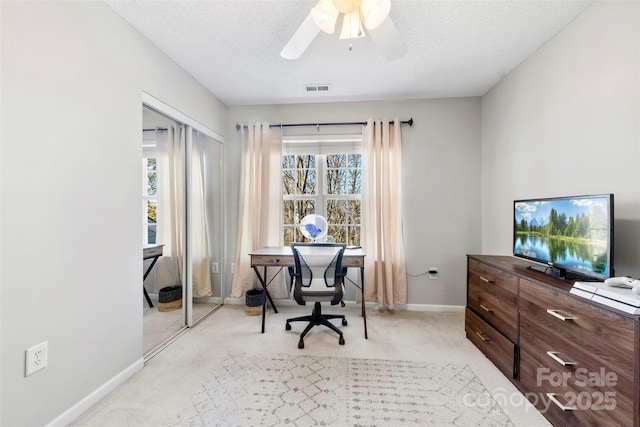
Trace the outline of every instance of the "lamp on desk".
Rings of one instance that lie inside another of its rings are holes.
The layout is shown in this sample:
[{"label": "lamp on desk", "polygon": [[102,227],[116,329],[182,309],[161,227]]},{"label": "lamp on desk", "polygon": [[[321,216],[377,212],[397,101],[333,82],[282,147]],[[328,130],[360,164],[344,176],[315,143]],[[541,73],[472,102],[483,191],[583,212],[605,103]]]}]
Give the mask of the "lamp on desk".
[{"label": "lamp on desk", "polygon": [[314,214],[310,214],[303,218],[300,224],[300,230],[304,237],[308,238],[314,243],[318,242],[322,239],[327,235],[327,230],[328,226],[326,218],[323,216]]}]

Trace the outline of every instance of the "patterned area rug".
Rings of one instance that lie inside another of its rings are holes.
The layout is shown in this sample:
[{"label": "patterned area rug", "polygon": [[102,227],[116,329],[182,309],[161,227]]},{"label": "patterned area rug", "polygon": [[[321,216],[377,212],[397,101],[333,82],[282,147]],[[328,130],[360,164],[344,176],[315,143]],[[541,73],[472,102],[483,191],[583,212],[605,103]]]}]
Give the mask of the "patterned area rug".
[{"label": "patterned area rug", "polygon": [[[252,427],[291,426],[353,426],[513,426],[512,422],[496,403],[468,366],[369,359],[354,359],[319,356],[259,355],[231,353],[226,356],[222,366],[211,374],[176,417],[173,426],[241,426]],[[484,396],[484,405],[473,404],[478,396]]]}]

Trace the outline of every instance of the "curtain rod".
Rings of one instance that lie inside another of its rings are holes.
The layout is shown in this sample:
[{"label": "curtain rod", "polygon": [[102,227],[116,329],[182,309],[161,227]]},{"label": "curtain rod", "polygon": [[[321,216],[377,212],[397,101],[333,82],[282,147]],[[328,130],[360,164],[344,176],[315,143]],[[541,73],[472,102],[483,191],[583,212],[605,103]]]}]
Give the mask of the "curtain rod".
[{"label": "curtain rod", "polygon": [[166,128],[151,128],[149,129],[143,129],[144,132],[149,131],[165,131],[168,129]]},{"label": "curtain rod", "polygon": [[[328,123],[288,123],[274,124],[270,124],[269,127],[297,127],[314,126],[319,128],[321,126],[353,126],[358,125],[362,126],[367,124],[367,122],[332,122]],[[409,125],[411,128],[413,124],[413,117],[408,120],[404,121],[400,121],[400,125]],[[238,132],[243,126],[246,127],[246,125],[240,125],[239,123],[235,125]]]}]

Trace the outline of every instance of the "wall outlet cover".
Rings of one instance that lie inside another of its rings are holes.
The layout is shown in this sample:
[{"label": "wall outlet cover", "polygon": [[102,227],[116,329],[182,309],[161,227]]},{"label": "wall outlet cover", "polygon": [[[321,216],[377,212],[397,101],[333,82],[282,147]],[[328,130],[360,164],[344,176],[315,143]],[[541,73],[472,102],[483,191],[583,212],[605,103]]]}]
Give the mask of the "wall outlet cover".
[{"label": "wall outlet cover", "polygon": [[27,349],[25,353],[25,376],[29,376],[47,367],[48,363],[48,343],[49,342],[45,341]]}]

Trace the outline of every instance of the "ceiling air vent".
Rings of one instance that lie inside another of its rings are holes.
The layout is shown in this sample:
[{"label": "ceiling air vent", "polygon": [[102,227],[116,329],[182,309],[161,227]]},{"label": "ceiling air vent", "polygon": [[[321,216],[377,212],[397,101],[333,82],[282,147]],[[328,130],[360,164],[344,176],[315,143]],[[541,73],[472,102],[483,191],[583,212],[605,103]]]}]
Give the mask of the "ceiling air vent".
[{"label": "ceiling air vent", "polygon": [[305,92],[311,93],[328,92],[330,89],[331,85],[327,84],[309,84],[304,86],[305,88]]}]

